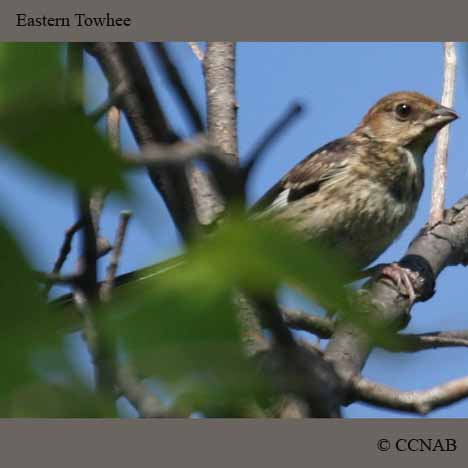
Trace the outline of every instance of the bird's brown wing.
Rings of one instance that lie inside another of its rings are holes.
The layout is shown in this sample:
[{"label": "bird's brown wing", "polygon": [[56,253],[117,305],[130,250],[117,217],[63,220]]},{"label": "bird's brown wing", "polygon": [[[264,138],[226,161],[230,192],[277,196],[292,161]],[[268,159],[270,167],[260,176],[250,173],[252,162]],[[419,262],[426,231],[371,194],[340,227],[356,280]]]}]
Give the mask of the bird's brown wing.
[{"label": "bird's brown wing", "polygon": [[309,155],[295,166],[257,202],[252,206],[252,211],[256,213],[270,209],[280,208],[284,206],[288,203],[303,197],[308,194],[319,190],[321,184],[332,177],[345,167],[347,159],[354,153],[352,147],[354,143],[350,140],[346,138],[340,138],[329,143],[321,147]]}]

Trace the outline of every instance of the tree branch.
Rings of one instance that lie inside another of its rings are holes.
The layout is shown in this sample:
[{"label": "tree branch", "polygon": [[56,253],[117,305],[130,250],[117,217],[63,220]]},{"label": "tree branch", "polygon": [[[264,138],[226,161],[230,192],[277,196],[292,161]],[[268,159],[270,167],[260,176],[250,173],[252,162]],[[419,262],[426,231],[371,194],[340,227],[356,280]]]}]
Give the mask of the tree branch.
[{"label": "tree branch", "polygon": [[323,339],[327,339],[331,337],[334,331],[335,327],[334,321],[328,318],[316,316],[299,310],[289,309],[282,309],[282,315],[286,325],[294,329],[309,332]]},{"label": "tree branch", "polygon": [[457,331],[441,331],[418,334],[397,334],[395,343],[389,346],[385,346],[386,350],[397,352],[414,352],[431,349],[450,347],[468,347],[468,330],[461,330]]},{"label": "tree branch", "polygon": [[[125,94],[118,100],[118,106],[125,114],[137,142],[142,147],[149,143],[161,143],[170,144],[179,140],[178,136],[172,129],[167,120],[141,60],[133,43],[97,43],[86,43],[86,50],[96,58],[108,80],[111,94],[122,88],[126,90]],[[197,223],[193,198],[184,173],[177,169],[170,169],[158,172],[149,168],[149,174],[153,183],[161,194],[178,229],[185,240],[189,238],[193,228]]]},{"label": "tree branch", "polygon": [[250,173],[261,157],[266,151],[287,128],[299,117],[303,110],[301,105],[297,103],[293,103],[279,119],[272,124],[263,137],[248,154],[245,159],[244,170],[247,176]]},{"label": "tree branch", "polygon": [[353,399],[392,409],[422,414],[426,414],[433,409],[454,403],[468,397],[468,376],[460,379],[450,381],[446,383],[426,390],[416,391],[401,391],[361,378],[353,379],[351,383]]},{"label": "tree branch", "polygon": [[149,390],[147,386],[136,377],[133,369],[128,366],[121,366],[117,372],[117,380],[119,388],[122,393],[132,405],[141,417],[146,418],[158,418],[168,416],[166,411],[157,397]]},{"label": "tree branch", "polygon": [[44,294],[47,295],[54,284],[60,276],[59,274],[68,256],[71,251],[72,242],[75,235],[82,227],[82,220],[78,220],[71,226],[65,231],[64,239],[62,244],[57,258],[54,264],[52,271],[50,275],[50,281],[46,286],[44,290]]},{"label": "tree branch", "polygon": [[[468,261],[468,196],[464,196],[451,209],[446,211],[443,221],[433,227],[426,225],[412,242],[406,254],[400,261],[400,265],[410,270],[415,278],[415,290],[417,294],[417,300],[424,301],[432,296],[435,279],[445,267],[459,264],[466,265]],[[360,373],[365,363],[372,346],[366,333],[349,323],[338,324],[337,330],[327,346],[326,356],[335,366],[340,375],[345,381]],[[410,309],[412,305],[409,300],[388,278],[371,279],[365,286],[365,296],[373,306],[375,318],[383,321],[396,329],[402,329],[408,322]]]},{"label": "tree branch", "polygon": [[[445,126],[438,134],[434,165],[432,192],[432,199],[429,224],[434,225],[442,220],[444,211],[447,173],[447,164],[449,140],[449,126]],[[447,41],[444,45],[444,55],[445,59],[444,70],[444,83],[441,104],[450,108],[453,106],[455,86],[456,64],[456,55],[455,44]]]},{"label": "tree branch", "polygon": [[[113,353],[112,360],[112,365],[115,370],[113,377],[115,380],[114,384],[134,407],[140,416],[146,418],[159,417],[164,414],[161,404],[158,398],[148,389],[146,385],[137,378],[133,369],[128,365],[125,366],[117,365],[115,353],[115,344],[112,344]],[[115,247],[107,269],[107,273],[106,280],[100,284],[100,291],[101,299],[106,302],[110,300],[116,273],[120,259],[129,221],[131,217],[131,212],[125,211],[121,213],[119,225],[114,243]]]},{"label": "tree branch", "polygon": [[119,107],[119,101],[125,94],[127,90],[123,86],[119,86],[111,91],[107,99],[101,104],[91,112],[88,115],[89,119],[95,123],[96,123],[110,111],[112,107]]},{"label": "tree branch", "polygon": [[115,391],[115,359],[113,347],[108,345],[103,338],[99,320],[94,311],[94,305],[99,299],[99,288],[97,280],[97,248],[95,227],[88,197],[80,196],[80,215],[83,220],[83,230],[81,278],[79,290],[74,293],[83,317],[83,331],[85,340],[92,358],[95,370],[96,389],[103,394],[113,396]]},{"label": "tree branch", "polygon": [[198,42],[188,42],[188,44],[196,58],[202,63],[204,60],[204,53],[197,43]]},{"label": "tree branch", "polygon": [[162,65],[166,75],[174,90],[181,104],[183,111],[185,111],[193,127],[195,132],[200,133],[204,132],[205,128],[201,115],[185,84],[181,74],[172,59],[166,46],[162,43],[152,43],[152,49]]},{"label": "tree branch", "polygon": [[235,95],[235,43],[227,42],[208,42],[205,58],[203,62],[204,68],[207,103],[208,129],[210,137],[216,142],[228,158],[238,161],[237,124],[237,103]]},{"label": "tree branch", "polygon": [[100,286],[100,293],[102,301],[106,301],[110,300],[112,290],[114,286],[115,278],[120,259],[122,252],[123,243],[126,235],[127,229],[131,216],[131,212],[127,211],[123,211],[120,216],[120,220],[114,244],[113,252],[107,270],[107,275],[105,281]]}]

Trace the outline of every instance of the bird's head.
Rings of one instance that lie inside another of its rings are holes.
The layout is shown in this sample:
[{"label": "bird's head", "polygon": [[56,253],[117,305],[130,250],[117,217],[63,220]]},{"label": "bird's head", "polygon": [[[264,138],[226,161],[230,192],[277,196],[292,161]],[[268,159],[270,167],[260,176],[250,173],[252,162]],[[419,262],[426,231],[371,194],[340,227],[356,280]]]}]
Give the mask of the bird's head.
[{"label": "bird's head", "polygon": [[439,130],[449,123],[458,118],[454,110],[443,106],[426,96],[416,92],[397,92],[388,95],[379,100],[367,113],[358,127],[356,133],[364,134],[372,138],[397,144],[403,146],[420,148],[423,152],[431,143]]}]

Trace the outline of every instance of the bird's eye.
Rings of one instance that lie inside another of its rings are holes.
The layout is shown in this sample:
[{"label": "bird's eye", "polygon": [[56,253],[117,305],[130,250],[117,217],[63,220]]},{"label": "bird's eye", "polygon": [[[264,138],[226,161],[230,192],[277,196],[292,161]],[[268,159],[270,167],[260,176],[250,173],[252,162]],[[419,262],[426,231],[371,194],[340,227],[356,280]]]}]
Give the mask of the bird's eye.
[{"label": "bird's eye", "polygon": [[412,110],[411,106],[405,103],[401,103],[396,106],[395,111],[396,114],[398,118],[403,120],[407,119],[410,115],[412,111]]}]

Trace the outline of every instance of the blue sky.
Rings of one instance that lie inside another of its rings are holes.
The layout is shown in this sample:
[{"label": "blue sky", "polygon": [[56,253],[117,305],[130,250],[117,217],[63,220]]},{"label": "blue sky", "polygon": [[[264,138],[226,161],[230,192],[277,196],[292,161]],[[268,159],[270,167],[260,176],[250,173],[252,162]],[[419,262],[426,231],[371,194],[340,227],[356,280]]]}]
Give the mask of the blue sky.
[{"label": "blue sky", "polygon": [[[250,201],[257,199],[292,166],[317,147],[352,130],[373,103],[387,93],[400,90],[416,90],[439,100],[441,95],[443,70],[443,51],[441,43],[239,43],[238,48],[237,75],[237,94],[239,106],[239,141],[242,158],[270,124],[293,100],[304,104],[306,113],[284,135],[258,166],[249,186]],[[35,268],[50,270],[56,257],[65,230],[74,220],[72,192],[67,185],[32,169],[1,149],[0,172],[0,215],[17,235]],[[109,239],[113,238],[119,210],[130,207],[134,212],[119,272],[128,271],[174,255],[180,248],[179,240],[159,196],[143,172],[129,177],[137,195],[131,204],[111,197],[103,216],[102,231]],[[460,348],[425,351],[415,354],[395,354],[378,350],[373,352],[364,370],[364,376],[404,390],[423,389],[451,379],[468,375],[467,349]],[[468,312],[465,305],[464,289],[468,273],[462,266],[445,270],[437,282],[437,293],[431,301],[415,306],[408,331],[417,332],[468,328]],[[449,157],[447,207],[468,191],[468,136],[466,119],[468,115],[467,74],[464,51],[459,45],[455,108],[462,117],[452,125]],[[416,217],[398,241],[383,254],[379,262],[394,261],[403,254],[409,242],[425,222],[429,211],[434,146],[425,156],[426,185]],[[171,48],[200,107],[204,110],[204,92],[200,65],[186,44],[174,43]],[[166,82],[151,64],[150,75],[176,130],[185,135],[191,134]],[[105,82],[96,64],[90,59],[87,63],[88,105],[91,109],[104,99],[106,92]],[[86,379],[91,380],[90,364],[78,334],[67,338],[68,348],[78,370]],[[360,404],[354,404],[343,410],[346,417],[406,417],[406,414],[383,410]],[[433,412],[430,417],[468,417],[468,400]],[[124,122],[123,145],[125,149],[135,149],[135,144]],[[75,261],[72,255],[66,268],[72,270]],[[140,47],[146,61],[149,57],[146,49]]]}]

